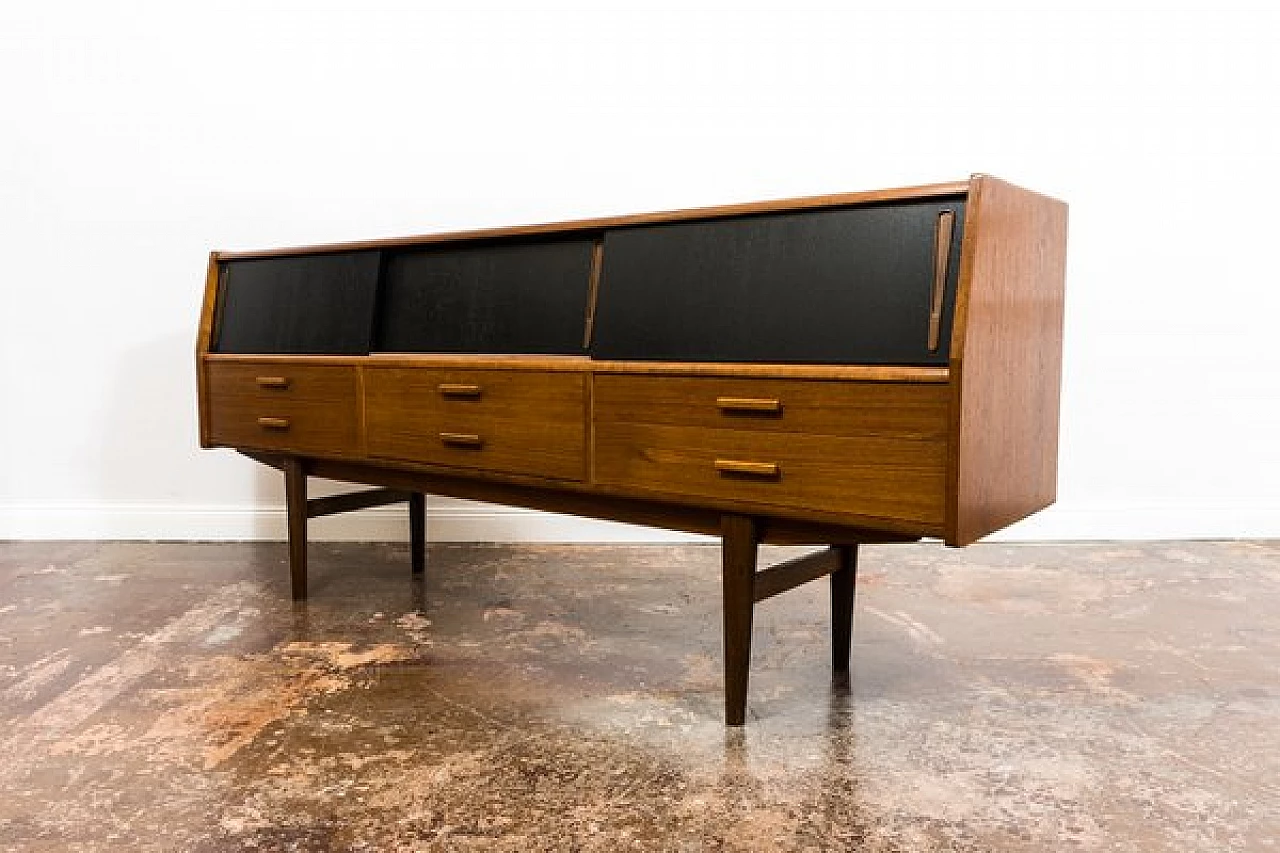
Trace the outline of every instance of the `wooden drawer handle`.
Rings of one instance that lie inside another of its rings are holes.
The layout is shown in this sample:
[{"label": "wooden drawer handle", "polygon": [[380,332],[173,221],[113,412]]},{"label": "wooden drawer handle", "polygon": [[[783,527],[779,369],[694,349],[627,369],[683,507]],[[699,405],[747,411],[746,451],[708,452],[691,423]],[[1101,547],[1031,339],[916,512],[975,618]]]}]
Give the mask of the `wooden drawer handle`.
[{"label": "wooden drawer handle", "polygon": [[444,397],[467,398],[475,398],[481,396],[482,392],[482,387],[474,384],[463,384],[443,383],[438,386],[439,393]]},{"label": "wooden drawer handle", "polygon": [[770,413],[779,414],[782,410],[781,401],[777,399],[757,398],[716,397],[716,406],[724,413]]},{"label": "wooden drawer handle", "polygon": [[256,378],[256,382],[259,387],[265,389],[277,389],[281,390],[289,388],[290,382],[289,378],[277,376],[260,376]]},{"label": "wooden drawer handle", "polygon": [[716,459],[714,463],[714,468],[722,474],[735,475],[775,479],[780,477],[781,473],[780,466],[776,463]]},{"label": "wooden drawer handle", "polygon": [[257,420],[258,425],[266,429],[284,430],[288,429],[290,425],[290,421],[286,418],[272,417],[259,417]]},{"label": "wooden drawer handle", "polygon": [[447,446],[478,448],[482,446],[484,442],[481,436],[474,434],[466,434],[446,432],[441,432],[439,436],[442,442]]}]

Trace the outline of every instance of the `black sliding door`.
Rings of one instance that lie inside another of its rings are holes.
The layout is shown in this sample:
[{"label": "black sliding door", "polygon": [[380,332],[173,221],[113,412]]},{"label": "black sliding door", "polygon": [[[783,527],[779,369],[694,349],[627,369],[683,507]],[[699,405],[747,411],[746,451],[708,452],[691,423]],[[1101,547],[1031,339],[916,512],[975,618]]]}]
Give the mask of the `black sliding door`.
[{"label": "black sliding door", "polygon": [[378,282],[379,252],[366,251],[290,257],[237,260],[224,263],[213,350],[227,353],[364,354],[369,351]]},{"label": "black sliding door", "polygon": [[376,350],[395,352],[581,354],[584,350],[584,326],[588,295],[592,242],[588,240],[564,240],[509,244],[494,244],[463,248],[427,248],[389,254],[385,270],[380,315],[375,342]]},{"label": "black sliding door", "polygon": [[[947,363],[963,224],[964,198],[944,199],[623,228],[607,232],[592,355],[596,358],[797,363],[940,364]],[[952,223],[936,348],[929,348],[930,318],[935,296],[935,249],[941,221]]]}]

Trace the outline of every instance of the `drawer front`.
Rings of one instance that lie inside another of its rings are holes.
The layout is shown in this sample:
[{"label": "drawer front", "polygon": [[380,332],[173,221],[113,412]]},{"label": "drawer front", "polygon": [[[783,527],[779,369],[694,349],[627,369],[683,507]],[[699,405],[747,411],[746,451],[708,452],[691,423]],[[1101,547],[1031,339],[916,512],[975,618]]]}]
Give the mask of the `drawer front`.
[{"label": "drawer front", "polygon": [[636,375],[598,375],[594,381],[594,406],[597,420],[827,435],[885,436],[906,439],[940,439],[946,436],[949,390],[945,383],[889,383]]},{"label": "drawer front", "polygon": [[946,439],[919,440],[872,436],[839,436],[598,421],[595,430],[595,472],[598,483],[634,489],[933,524],[943,523],[946,452]]},{"label": "drawer front", "polygon": [[600,483],[617,487],[939,525],[943,522],[948,413],[948,385],[918,383],[856,383],[832,381],[641,375],[597,375],[593,395],[595,426],[595,478]]},{"label": "drawer front", "polygon": [[370,456],[506,473],[581,480],[585,472],[585,380],[582,374],[517,370],[445,370],[368,367],[364,372],[367,442]]},{"label": "drawer front", "polygon": [[207,363],[210,437],[214,443],[243,448],[354,456],[358,451],[358,397],[355,368],[340,366],[308,366],[277,363],[235,364]]}]

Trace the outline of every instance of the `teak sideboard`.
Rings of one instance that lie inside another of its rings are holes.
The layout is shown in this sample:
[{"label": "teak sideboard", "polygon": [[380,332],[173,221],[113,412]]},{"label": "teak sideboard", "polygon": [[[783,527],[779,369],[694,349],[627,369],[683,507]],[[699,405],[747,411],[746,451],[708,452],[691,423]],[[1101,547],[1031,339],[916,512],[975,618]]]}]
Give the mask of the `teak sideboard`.
[{"label": "teak sideboard", "polygon": [[[201,445],[234,448],[285,473],[293,596],[306,597],[306,519],[400,500],[410,503],[412,571],[424,571],[424,494],[430,493],[722,536],[726,723],[745,721],[753,603],[824,575],[830,577],[834,670],[848,672],[857,545],[937,538],[963,546],[1051,504],[1055,498],[1067,205],[985,174],[961,182],[670,212],[280,250],[212,253],[196,347]],[[828,548],[772,567],[756,568],[760,543],[819,544]],[[371,485],[376,489],[308,500],[308,475]]]}]

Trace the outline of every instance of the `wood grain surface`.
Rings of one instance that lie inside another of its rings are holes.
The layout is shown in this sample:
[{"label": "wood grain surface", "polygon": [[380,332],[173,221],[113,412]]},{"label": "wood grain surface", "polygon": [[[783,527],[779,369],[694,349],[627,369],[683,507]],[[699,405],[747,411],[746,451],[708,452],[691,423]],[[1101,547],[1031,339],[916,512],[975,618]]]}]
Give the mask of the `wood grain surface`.
[{"label": "wood grain surface", "polygon": [[856,365],[666,362],[596,360],[586,356],[510,355],[483,353],[474,354],[376,353],[366,356],[282,355],[246,355],[211,353],[204,356],[207,362],[236,363],[321,364],[354,366],[363,365],[380,366],[587,372],[599,374],[614,373],[679,376],[683,375],[735,377],[796,378],[881,382],[947,383],[950,375],[950,368],[885,365]]},{"label": "wood grain surface", "polygon": [[566,479],[583,479],[586,471],[585,439],[587,418],[584,375],[572,373],[484,370],[437,370],[420,368],[366,367],[363,371],[368,452],[371,456]]},{"label": "wood grain surface", "polygon": [[[208,370],[209,439],[212,444],[305,454],[356,455],[359,451],[358,409],[359,405],[355,367],[294,365],[280,371],[280,365],[209,363]],[[270,377],[286,379],[285,387],[263,387],[257,380]]]},{"label": "wood grain surface", "polygon": [[[882,518],[922,524],[939,524],[943,521],[946,451],[945,436],[930,440],[863,435],[835,436],[596,420],[594,427],[595,482],[640,492],[678,494]],[[735,475],[717,468],[717,460],[777,466],[776,476]]]},{"label": "wood grain surface", "polygon": [[[601,375],[594,377],[594,417],[598,420],[824,435],[885,436],[906,439],[946,440],[950,389],[945,385],[724,377]],[[720,406],[726,400],[777,402],[777,410],[749,411]]]},{"label": "wood grain surface", "polygon": [[988,176],[976,176],[971,194],[952,351],[953,399],[947,542],[964,546],[1053,503],[1056,495],[1059,406],[1061,374],[1067,209],[1064,203]]},{"label": "wood grain surface", "polygon": [[199,439],[202,447],[210,447],[209,419],[210,415],[205,358],[210,349],[219,290],[220,266],[218,252],[211,252],[208,259],[201,311],[198,323],[196,346],[196,367]]}]

